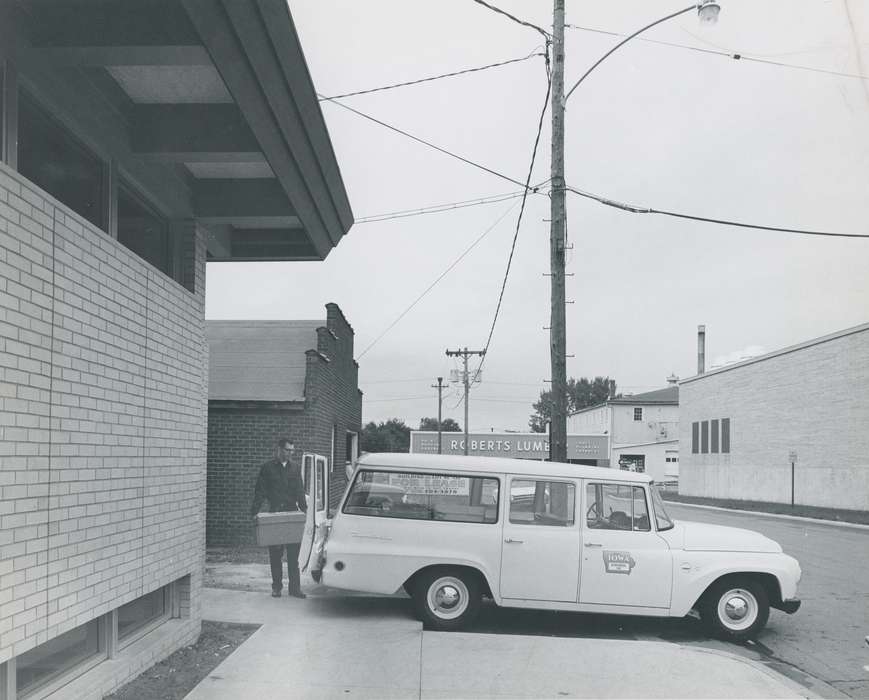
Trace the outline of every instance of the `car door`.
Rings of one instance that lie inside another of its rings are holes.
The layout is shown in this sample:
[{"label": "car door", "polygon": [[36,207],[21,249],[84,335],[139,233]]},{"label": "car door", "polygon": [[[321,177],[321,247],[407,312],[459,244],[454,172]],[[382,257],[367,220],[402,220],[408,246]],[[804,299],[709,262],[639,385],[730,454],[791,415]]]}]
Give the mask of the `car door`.
[{"label": "car door", "polygon": [[672,585],[672,554],[666,541],[654,531],[646,485],[586,481],[583,495],[582,566],[579,602],[589,604],[669,608]]},{"label": "car door", "polygon": [[576,515],[578,499],[578,482],[567,480],[552,480],[511,475],[508,480],[503,533],[500,593],[503,598],[548,601],[576,602],[579,571],[579,526]]},{"label": "car door", "polygon": [[300,547],[298,562],[301,572],[306,571],[319,537],[323,534],[324,524],[328,517],[328,476],[327,459],[323,456],[310,453],[304,453],[302,459],[302,478],[306,493],[307,511],[305,526]]}]

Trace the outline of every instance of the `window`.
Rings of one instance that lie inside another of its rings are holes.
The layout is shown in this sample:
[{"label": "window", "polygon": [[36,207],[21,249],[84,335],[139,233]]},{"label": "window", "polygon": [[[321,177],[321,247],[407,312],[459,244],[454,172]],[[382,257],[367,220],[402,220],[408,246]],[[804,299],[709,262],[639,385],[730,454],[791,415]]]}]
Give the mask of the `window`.
[{"label": "window", "polygon": [[133,193],[128,187],[121,185],[118,189],[117,237],[119,242],[137,255],[151,264],[165,274],[170,274],[170,254],[168,224],[163,218]]},{"label": "window", "polygon": [[730,453],[730,418],[725,418],[721,420],[721,453]]},{"label": "window", "polygon": [[709,452],[709,421],[701,421],[701,451],[704,455]]},{"label": "window", "polygon": [[592,484],[587,485],[587,501],[588,507],[586,513],[587,526],[592,529],[650,531],[650,520],[643,487],[619,484]]},{"label": "window", "polygon": [[75,668],[88,660],[104,654],[105,643],[101,638],[101,617],[60,635],[18,656],[16,660],[16,688],[19,696],[30,693],[52,681],[62,674]]},{"label": "window", "polygon": [[96,226],[105,230],[104,165],[100,159],[77,141],[75,137],[38,106],[25,92],[21,90],[19,102],[18,141],[18,170],[22,175]]},{"label": "window", "polygon": [[692,422],[692,453],[695,454],[699,453],[699,422]]},{"label": "window", "polygon": [[343,512],[347,514],[381,517],[460,522],[496,523],[498,519],[498,503],[499,481],[494,478],[471,477],[451,474],[431,474],[363,470],[358,472],[345,501]]},{"label": "window", "polygon": [[643,421],[643,409],[640,407],[635,407],[633,410],[633,421]]},{"label": "window", "polygon": [[711,453],[719,453],[719,423],[718,419],[712,419],[711,422]]},{"label": "window", "polygon": [[572,527],[575,522],[575,510],[576,492],[574,483],[514,479],[511,484],[509,519],[511,523],[531,525]]},{"label": "window", "polygon": [[302,457],[304,461],[302,475],[303,484],[308,495],[311,496],[310,489],[311,467],[316,463],[317,476],[315,510],[320,511],[325,509],[325,476],[326,460],[323,458],[315,458],[314,455],[309,454]]},{"label": "window", "polygon": [[665,509],[663,499],[660,492],[660,487],[652,486],[651,493],[653,506],[657,530],[662,531],[671,529],[675,526],[670,518]]},{"label": "window", "polygon": [[618,462],[621,470],[641,473],[645,472],[645,454],[622,454],[619,458]]},{"label": "window", "polygon": [[152,623],[168,615],[169,611],[169,587],[165,586],[120,607],[117,612],[118,640],[122,642],[135,637],[137,632],[144,630]]}]

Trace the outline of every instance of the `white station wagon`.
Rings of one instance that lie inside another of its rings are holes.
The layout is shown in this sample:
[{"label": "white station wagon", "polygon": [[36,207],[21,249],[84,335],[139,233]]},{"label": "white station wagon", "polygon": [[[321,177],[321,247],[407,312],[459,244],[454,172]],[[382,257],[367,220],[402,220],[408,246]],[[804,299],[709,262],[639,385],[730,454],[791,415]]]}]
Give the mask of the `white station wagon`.
[{"label": "white station wagon", "polygon": [[488,596],[499,606],[682,618],[694,608],[715,635],[736,641],[754,636],[767,622],[770,606],[793,614],[801,605],[795,593],[801,575],[800,564],[771,539],[752,531],[670,519],[657,489],[647,475],[598,467],[508,459],[407,454],[364,454],[360,459],[335,517],[307,530],[302,556],[314,579],[334,588],[391,595],[403,588],[413,599],[420,618],[430,629],[453,630],[467,625],[478,612],[482,596]]}]

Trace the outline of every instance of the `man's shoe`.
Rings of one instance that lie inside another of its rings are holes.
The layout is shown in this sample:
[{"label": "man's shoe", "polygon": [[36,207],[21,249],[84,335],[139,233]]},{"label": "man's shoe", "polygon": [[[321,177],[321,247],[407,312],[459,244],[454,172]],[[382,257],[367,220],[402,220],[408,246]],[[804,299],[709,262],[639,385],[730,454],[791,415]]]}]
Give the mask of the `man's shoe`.
[{"label": "man's shoe", "polygon": [[271,596],[277,598],[281,597],[281,590],[279,589],[272,589]]},{"label": "man's shoe", "polygon": [[301,599],[305,599],[307,597],[305,593],[301,591],[292,591],[288,593],[289,596]]}]

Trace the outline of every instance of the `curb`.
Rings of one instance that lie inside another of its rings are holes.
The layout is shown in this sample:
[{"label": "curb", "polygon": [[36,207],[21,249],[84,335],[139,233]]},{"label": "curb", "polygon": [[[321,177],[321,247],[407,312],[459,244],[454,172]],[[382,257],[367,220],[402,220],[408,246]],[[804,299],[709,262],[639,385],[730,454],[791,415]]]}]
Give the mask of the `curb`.
[{"label": "curb", "polygon": [[844,527],[865,530],[869,530],[869,525],[839,521],[832,521],[818,518],[772,513],[761,511],[745,510],[698,504],[663,499],[665,504],[672,504],[678,506],[683,506],[704,509],[760,516],[764,517],[781,519],[839,527]]}]

